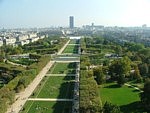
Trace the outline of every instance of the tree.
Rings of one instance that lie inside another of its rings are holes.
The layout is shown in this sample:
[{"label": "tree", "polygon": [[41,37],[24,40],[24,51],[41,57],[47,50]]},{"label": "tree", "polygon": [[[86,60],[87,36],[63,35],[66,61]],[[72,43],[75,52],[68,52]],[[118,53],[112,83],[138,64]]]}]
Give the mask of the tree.
[{"label": "tree", "polygon": [[115,50],[117,54],[121,55],[122,53],[122,47],[118,45],[119,46],[116,46]]},{"label": "tree", "polygon": [[37,59],[41,58],[41,55],[35,54],[29,54],[29,58],[32,59]]},{"label": "tree", "polygon": [[128,76],[130,75],[131,66],[131,62],[129,58],[127,57],[123,57],[123,58],[115,60],[116,61],[113,61],[109,68],[109,72],[112,77],[115,78],[116,78],[121,75]]},{"label": "tree", "polygon": [[103,61],[103,66],[108,66],[110,62],[107,58],[106,60]]},{"label": "tree", "polygon": [[103,113],[121,113],[120,108],[119,106],[111,104],[112,103],[105,102],[104,106],[103,107]]},{"label": "tree", "polygon": [[140,56],[137,54],[135,54],[132,58],[132,60],[137,61],[141,61],[142,60]]},{"label": "tree", "polygon": [[147,63],[144,63],[139,65],[140,74],[143,76],[147,75],[149,71]]},{"label": "tree", "polygon": [[138,82],[142,82],[142,78],[140,74],[139,70],[137,66],[136,65],[134,71],[133,76],[137,81]]},{"label": "tree", "polygon": [[145,49],[141,49],[139,52],[139,54],[144,54],[142,55],[150,56],[150,48],[143,48]]},{"label": "tree", "polygon": [[11,50],[12,54],[21,54],[23,51],[24,50],[20,47],[14,47],[13,50],[12,52]]},{"label": "tree", "polygon": [[92,70],[88,70],[87,78],[88,77],[92,77],[93,75],[93,71]]},{"label": "tree", "polygon": [[119,75],[117,79],[117,82],[119,86],[122,86],[126,81],[124,76],[123,75]]},{"label": "tree", "polygon": [[3,48],[1,46],[0,51],[0,62],[3,62],[5,58],[5,53]]},{"label": "tree", "polygon": [[104,74],[102,68],[103,67],[98,67],[93,69],[93,74],[96,81],[98,85],[99,85],[105,82]]},{"label": "tree", "polygon": [[138,42],[138,44],[134,43],[131,43],[129,49],[131,51],[138,51],[144,49],[144,45],[143,44],[139,44]]},{"label": "tree", "polygon": [[0,62],[3,62],[4,60],[3,56],[1,54],[0,56]]},{"label": "tree", "polygon": [[145,82],[144,86],[143,91],[140,95],[141,101],[144,108],[147,112],[150,112],[150,79],[149,79]]}]

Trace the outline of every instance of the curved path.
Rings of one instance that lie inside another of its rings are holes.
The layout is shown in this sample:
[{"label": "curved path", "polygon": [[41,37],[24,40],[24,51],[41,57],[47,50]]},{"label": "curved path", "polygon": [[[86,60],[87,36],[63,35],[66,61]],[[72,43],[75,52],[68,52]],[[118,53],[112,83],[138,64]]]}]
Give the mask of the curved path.
[{"label": "curved path", "polygon": [[133,88],[140,91],[140,92],[144,92],[139,88],[134,86],[127,83],[123,84],[129,87],[132,87]]}]

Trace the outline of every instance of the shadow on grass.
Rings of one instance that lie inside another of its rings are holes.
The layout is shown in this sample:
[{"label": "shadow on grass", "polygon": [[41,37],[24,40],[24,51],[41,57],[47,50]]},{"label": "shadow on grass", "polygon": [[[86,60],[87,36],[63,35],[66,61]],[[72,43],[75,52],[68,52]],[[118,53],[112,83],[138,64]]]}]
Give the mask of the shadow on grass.
[{"label": "shadow on grass", "polygon": [[56,102],[56,103],[53,107],[53,113],[71,113],[72,102]]},{"label": "shadow on grass", "polygon": [[76,68],[76,63],[69,63],[67,67],[70,68]]},{"label": "shadow on grass", "polygon": [[139,93],[141,92],[137,89],[134,89],[133,92],[139,92]]},{"label": "shadow on grass", "polygon": [[113,85],[106,86],[103,88],[120,88],[120,85],[116,84],[111,84]]},{"label": "shadow on grass", "polygon": [[121,111],[124,113],[143,113],[144,110],[142,109],[140,101],[136,101],[138,102],[135,102],[125,105],[120,106]]},{"label": "shadow on grass", "polygon": [[[59,94],[57,98],[60,99],[71,99],[73,98],[74,90],[74,81],[72,81],[76,79],[75,78],[74,76],[65,76],[64,78],[65,82],[62,83],[60,88],[59,89]],[[62,102],[58,101],[53,107],[53,113],[71,113],[72,111],[72,102],[66,102],[68,101]],[[76,63],[71,63],[67,66],[69,70],[68,73],[65,74],[75,74],[76,72],[76,70],[75,70],[77,66]]]},{"label": "shadow on grass", "polygon": [[75,47],[74,45],[73,53],[76,54],[78,53],[78,48],[80,47],[76,45]]},{"label": "shadow on grass", "polygon": [[[71,80],[73,80],[76,78],[72,76],[67,76],[63,78],[65,79],[63,80],[67,80],[63,83],[62,83],[60,88],[59,89],[59,96],[56,98],[61,99],[72,99],[73,98],[74,88],[74,82]],[[72,102],[68,102],[64,101],[66,102],[56,102],[56,103],[53,107],[54,111],[53,109],[53,113],[71,113],[72,109]]]}]

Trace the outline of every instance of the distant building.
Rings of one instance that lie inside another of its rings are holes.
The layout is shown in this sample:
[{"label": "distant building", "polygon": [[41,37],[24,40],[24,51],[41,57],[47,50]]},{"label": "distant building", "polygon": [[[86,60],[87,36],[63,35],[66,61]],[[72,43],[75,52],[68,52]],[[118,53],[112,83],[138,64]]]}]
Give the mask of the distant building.
[{"label": "distant building", "polygon": [[30,35],[29,33],[29,38],[33,38],[37,37],[37,34],[35,33],[31,33]]},{"label": "distant building", "polygon": [[22,45],[22,46],[26,44],[29,44],[31,42],[28,40],[24,40],[16,42],[16,45]]},{"label": "distant building", "polygon": [[142,28],[146,28],[147,26],[148,25],[144,24],[143,23]]},{"label": "distant building", "polygon": [[0,39],[0,46],[3,46],[3,40]]},{"label": "distant building", "polygon": [[4,40],[5,45],[15,45],[16,40],[17,39],[12,37],[8,37],[5,39]]},{"label": "distant building", "polygon": [[43,35],[38,38],[43,39],[47,36]]},{"label": "distant building", "polygon": [[28,39],[31,41],[29,42],[34,42],[39,40],[41,38],[37,37],[32,38]]},{"label": "distant building", "polygon": [[73,29],[74,27],[74,18],[75,17],[71,16],[69,18],[69,25],[70,29]]},{"label": "distant building", "polygon": [[18,40],[16,41],[21,41],[26,40],[30,37],[29,36],[24,34],[19,35],[16,39]]}]

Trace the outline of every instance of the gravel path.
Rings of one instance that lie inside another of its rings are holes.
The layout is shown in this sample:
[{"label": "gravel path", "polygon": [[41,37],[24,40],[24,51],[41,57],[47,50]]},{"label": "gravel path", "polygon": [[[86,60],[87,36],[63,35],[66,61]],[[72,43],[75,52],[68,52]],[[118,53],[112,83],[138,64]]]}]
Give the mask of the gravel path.
[{"label": "gravel path", "polygon": [[69,76],[76,76],[76,74],[46,74],[46,76],[60,76],[64,77]]},{"label": "gravel path", "polygon": [[143,92],[140,88],[133,86],[129,84],[125,83],[124,85],[128,86],[140,91],[141,92]]},{"label": "gravel path", "polygon": [[[53,65],[55,62],[56,61],[49,61],[48,63],[41,71],[36,77],[30,85],[28,85],[28,86],[23,92],[16,94],[16,100],[8,109],[6,113],[18,113],[22,108],[25,103],[28,99],[29,97],[41,81],[42,79]],[[58,53],[59,54],[61,54],[63,52],[67,45],[70,41],[70,39],[60,50]]]},{"label": "gravel path", "polygon": [[80,60],[76,60],[64,61],[54,60],[55,62],[60,63],[71,63],[78,62],[79,64]]},{"label": "gravel path", "polygon": [[38,101],[73,101],[73,99],[63,99],[51,98],[30,98],[27,100]]}]

